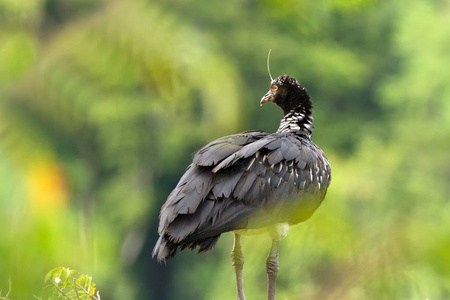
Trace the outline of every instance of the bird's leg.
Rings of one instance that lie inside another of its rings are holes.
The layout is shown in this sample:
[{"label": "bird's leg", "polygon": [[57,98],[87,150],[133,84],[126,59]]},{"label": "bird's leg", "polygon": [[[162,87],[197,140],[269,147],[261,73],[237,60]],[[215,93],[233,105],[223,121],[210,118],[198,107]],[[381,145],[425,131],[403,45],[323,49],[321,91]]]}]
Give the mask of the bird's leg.
[{"label": "bird's leg", "polygon": [[267,300],[275,300],[275,296],[276,278],[279,268],[278,255],[279,257],[279,246],[280,240],[286,236],[289,230],[289,225],[286,223],[279,223],[274,226],[271,231],[272,245],[268,256],[266,260],[266,265],[267,279],[268,289]]},{"label": "bird's leg", "polygon": [[231,255],[232,260],[232,264],[235,270],[236,278],[236,284],[237,300],[245,300],[245,298],[243,286],[243,278],[242,273],[244,262],[244,257],[241,250],[240,239],[240,235],[235,233],[234,234],[234,241],[232,250]]},{"label": "bird's leg", "polygon": [[276,275],[279,269],[279,265],[278,258],[279,254],[278,251],[280,239],[278,238],[273,238],[272,240],[272,244],[271,249],[268,256],[266,260],[266,266],[267,278],[268,290],[267,299],[270,300],[275,300]]}]

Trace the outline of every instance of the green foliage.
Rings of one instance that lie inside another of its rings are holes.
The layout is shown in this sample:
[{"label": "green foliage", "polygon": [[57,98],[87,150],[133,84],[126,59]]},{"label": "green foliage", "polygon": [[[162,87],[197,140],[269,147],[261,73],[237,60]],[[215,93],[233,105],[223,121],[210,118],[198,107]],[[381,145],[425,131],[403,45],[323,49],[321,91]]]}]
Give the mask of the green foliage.
[{"label": "green foliage", "polygon": [[20,78],[34,60],[35,58],[36,46],[32,36],[28,32],[1,32],[0,37],[0,83],[4,84]]},{"label": "green foliage", "polygon": [[92,277],[84,274],[79,274],[76,270],[72,270],[68,268],[58,267],[47,273],[45,280],[46,286],[43,293],[47,295],[41,296],[47,299],[63,298],[66,299],[82,299],[89,300],[87,299],[100,300],[100,295],[98,290],[96,290],[96,284],[92,282]]}]

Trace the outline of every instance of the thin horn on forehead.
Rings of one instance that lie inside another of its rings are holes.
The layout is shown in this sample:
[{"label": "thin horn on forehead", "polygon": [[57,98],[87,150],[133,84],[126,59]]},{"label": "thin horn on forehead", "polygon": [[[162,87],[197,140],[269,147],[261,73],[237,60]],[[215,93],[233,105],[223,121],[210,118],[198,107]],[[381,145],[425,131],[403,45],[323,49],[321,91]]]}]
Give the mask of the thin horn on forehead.
[{"label": "thin horn on forehead", "polygon": [[267,67],[268,71],[271,81],[273,81],[273,78],[270,71],[270,59],[271,49],[269,49],[267,60]]}]

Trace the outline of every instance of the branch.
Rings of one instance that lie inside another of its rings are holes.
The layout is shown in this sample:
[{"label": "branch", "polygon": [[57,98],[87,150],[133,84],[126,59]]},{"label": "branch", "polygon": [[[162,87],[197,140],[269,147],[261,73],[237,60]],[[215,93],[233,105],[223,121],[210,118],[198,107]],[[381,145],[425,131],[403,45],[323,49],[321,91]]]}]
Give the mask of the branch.
[{"label": "branch", "polygon": [[79,297],[79,295],[77,287],[76,279],[74,277],[73,279],[74,287],[77,299],[81,299]]},{"label": "branch", "polygon": [[71,299],[73,298],[71,298],[66,294],[65,294],[63,290],[53,283],[53,280],[50,281],[51,283],[61,294],[63,296],[67,299],[73,300]]},{"label": "branch", "polygon": [[95,295],[91,295],[87,289],[86,291],[86,289],[75,282],[73,283],[75,283],[75,287],[78,286],[90,299],[99,300],[100,300],[99,293],[97,290],[97,298]]}]

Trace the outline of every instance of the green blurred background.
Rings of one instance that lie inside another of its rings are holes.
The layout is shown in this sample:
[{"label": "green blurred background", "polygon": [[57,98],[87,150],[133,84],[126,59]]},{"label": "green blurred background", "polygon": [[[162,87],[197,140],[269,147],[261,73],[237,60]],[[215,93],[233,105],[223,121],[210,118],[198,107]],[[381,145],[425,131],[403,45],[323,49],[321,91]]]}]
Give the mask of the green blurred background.
[{"label": "green blurred background", "polygon": [[[12,283],[10,299],[30,299],[41,291],[46,272],[55,267],[64,265],[94,277],[103,299],[234,299],[234,276],[229,257],[232,240],[231,234],[224,234],[213,252],[200,255],[185,251],[161,267],[150,255],[157,237],[156,226],[160,207],[190,161],[191,154],[212,139],[252,128],[275,132],[282,112],[274,105],[259,106],[259,100],[270,85],[265,63],[268,50],[272,48],[271,67],[274,76],[287,73],[297,78],[312,94],[315,106],[315,141],[327,154],[333,167],[333,179],[327,198],[310,221],[292,228],[288,237],[281,244],[278,299],[450,299],[450,47],[450,1],[446,0],[288,0],[202,1],[162,0],[95,1],[85,0],[0,0],[0,288],[5,296],[10,278]],[[248,299],[263,299],[266,288],[264,262],[270,243],[269,236],[249,236],[243,240],[245,289]]]}]

